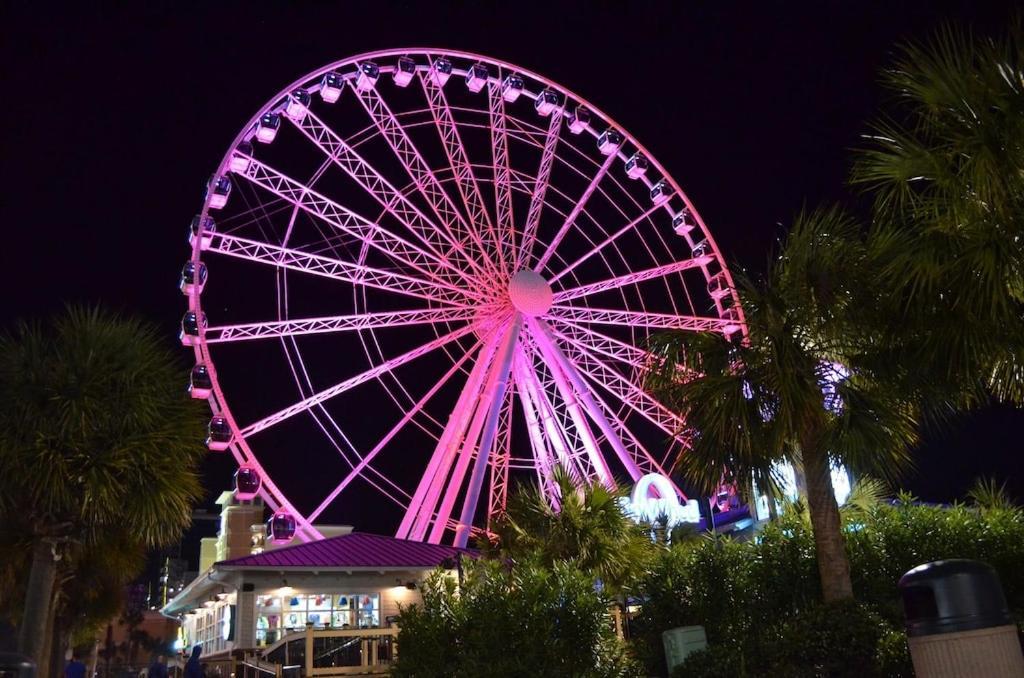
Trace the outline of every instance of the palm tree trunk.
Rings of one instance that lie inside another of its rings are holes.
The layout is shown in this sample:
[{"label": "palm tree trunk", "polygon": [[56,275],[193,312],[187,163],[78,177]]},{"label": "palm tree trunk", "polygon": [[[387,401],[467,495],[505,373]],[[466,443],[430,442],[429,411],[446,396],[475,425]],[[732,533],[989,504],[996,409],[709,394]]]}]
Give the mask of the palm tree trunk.
[{"label": "palm tree trunk", "polygon": [[56,576],[56,565],[51,548],[51,544],[41,539],[33,546],[33,557],[26,594],[25,607],[19,629],[19,651],[29,657],[41,667],[45,664],[44,650],[46,643],[48,617],[53,596],[53,589]]},{"label": "palm tree trunk", "polygon": [[55,620],[52,626],[51,642],[49,654],[49,667],[50,675],[58,678],[62,675],[66,660],[65,658],[69,637],[62,624]]},{"label": "palm tree trunk", "polygon": [[817,444],[802,445],[802,459],[807,491],[807,503],[813,531],[823,600],[829,602],[853,598],[850,566],[845,547],[838,507],[834,494],[827,455]]}]

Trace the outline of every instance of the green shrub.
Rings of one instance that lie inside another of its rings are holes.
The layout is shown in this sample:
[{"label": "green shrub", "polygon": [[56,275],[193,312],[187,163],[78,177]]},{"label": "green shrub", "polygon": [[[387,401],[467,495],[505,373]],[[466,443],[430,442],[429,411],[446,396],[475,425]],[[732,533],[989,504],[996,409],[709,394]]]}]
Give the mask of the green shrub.
[{"label": "green shrub", "polygon": [[742,660],[742,655],[732,648],[716,645],[689,655],[683,663],[672,672],[672,678],[723,678],[724,676],[735,677],[745,676]]},{"label": "green shrub", "polygon": [[[903,614],[897,583],[902,574],[920,564],[946,558],[971,558],[989,563],[998,571],[1010,606],[1018,620],[1024,618],[1024,515],[1019,509],[921,506],[905,499],[898,504],[870,506],[846,517],[846,537],[857,608],[827,612],[821,607],[815,555],[810,530],[799,515],[787,515],[764,529],[755,541],[738,543],[725,538],[704,538],[677,544],[660,557],[640,587],[645,594],[641,611],[631,627],[638,654],[650,675],[667,676],[660,633],[675,626],[704,625],[712,650],[692,660],[697,667],[734,660],[744,667],[741,675],[755,676],[766,667],[777,666],[776,675],[841,675],[847,666],[857,675],[912,676],[903,627]],[[828,663],[830,657],[844,657],[834,666]]]},{"label": "green shrub", "polygon": [[568,562],[548,568],[522,562],[510,571],[499,561],[484,561],[468,564],[465,583],[460,587],[444,573],[435,573],[423,584],[423,602],[402,609],[399,617],[398,658],[391,674],[406,677],[515,677],[535,674],[540,666],[545,676],[566,676],[594,678],[624,678],[639,674],[636,666],[614,634],[608,617],[609,601],[595,590],[593,579]]}]

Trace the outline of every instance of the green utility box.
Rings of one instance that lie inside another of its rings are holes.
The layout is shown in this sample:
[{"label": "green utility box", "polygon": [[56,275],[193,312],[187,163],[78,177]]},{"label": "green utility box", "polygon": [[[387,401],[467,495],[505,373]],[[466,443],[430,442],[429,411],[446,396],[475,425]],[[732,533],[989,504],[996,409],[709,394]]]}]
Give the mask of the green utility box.
[{"label": "green utility box", "polygon": [[685,660],[689,654],[707,648],[707,641],[704,626],[686,626],[672,629],[663,632],[662,637],[668,669],[670,673]]}]

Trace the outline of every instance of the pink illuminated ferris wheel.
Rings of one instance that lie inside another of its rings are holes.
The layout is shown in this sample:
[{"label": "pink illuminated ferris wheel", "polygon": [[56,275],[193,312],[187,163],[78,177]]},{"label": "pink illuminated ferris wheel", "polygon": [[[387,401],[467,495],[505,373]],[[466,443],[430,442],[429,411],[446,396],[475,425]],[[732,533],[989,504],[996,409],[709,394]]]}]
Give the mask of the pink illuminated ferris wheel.
[{"label": "pink illuminated ferris wheel", "polygon": [[213,412],[208,446],[234,454],[238,497],[260,495],[275,512],[270,525],[273,539],[319,538],[315,525],[328,521],[392,523],[398,537],[461,545],[503,509],[510,475],[530,473],[548,490],[551,467],[559,463],[576,479],[610,484],[664,471],[677,449],[679,419],[641,387],[648,334],[669,329],[740,334],[744,322],[725,262],[690,201],[649,152],[610,118],[577,95],[535,73],[479,55],[432,49],[407,49],[371,53],[339,61],[297,80],[270,101],[243,128],[208,183],[206,200],[190,231],[192,255],[182,274],[182,289],[190,301],[180,337],[196,351],[191,394],[209,399]]}]

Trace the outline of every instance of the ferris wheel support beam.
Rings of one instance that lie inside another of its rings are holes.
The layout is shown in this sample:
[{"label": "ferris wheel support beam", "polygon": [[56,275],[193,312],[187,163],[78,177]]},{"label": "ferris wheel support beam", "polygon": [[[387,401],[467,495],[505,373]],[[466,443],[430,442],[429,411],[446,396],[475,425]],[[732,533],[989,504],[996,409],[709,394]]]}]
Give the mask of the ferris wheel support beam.
[{"label": "ferris wheel support beam", "polygon": [[464,292],[431,271],[431,265],[447,269],[461,276],[462,272],[441,255],[427,250],[394,234],[279,171],[249,156],[242,156],[248,159],[246,170],[240,174],[255,185],[290,203],[325,222],[334,228],[360,241],[364,248],[373,247],[395,261],[405,264],[443,288],[459,294]]},{"label": "ferris wheel support beam", "polygon": [[250,425],[239,432],[245,437],[250,436],[351,389],[424,355],[473,331],[473,325],[466,325],[423,345],[380,364],[360,374],[338,383],[282,410]]},{"label": "ferris wheel support beam", "polygon": [[233,342],[269,338],[291,337],[312,334],[378,329],[411,325],[466,321],[472,320],[477,311],[467,308],[441,308],[371,313],[229,325],[210,327],[205,330],[205,343]]},{"label": "ferris wheel support beam", "polygon": [[[567,432],[560,421],[554,406],[550,401],[531,361],[531,354],[525,345],[520,347],[519,353],[521,372],[517,375],[517,379],[522,379],[535,410],[543,433],[553,449],[559,462],[577,482],[584,480],[591,482],[596,478],[596,474],[585,469],[578,456],[569,443]],[[557,391],[557,387],[551,387]]]},{"label": "ferris wheel support beam", "polygon": [[452,298],[450,291],[433,283],[402,274],[351,263],[333,258],[269,244],[223,233],[211,234],[211,245],[205,250],[237,258],[332,279],[354,285],[360,285],[457,307],[466,307],[466,299]]},{"label": "ferris wheel support beam", "polygon": [[561,350],[547,324],[542,320],[530,319],[530,327],[542,352],[553,365],[563,373],[592,421],[594,421],[606,438],[633,481],[637,481],[643,475],[632,456],[626,449],[618,434],[595,401],[590,392],[590,388],[579,375],[575,366]]},{"label": "ferris wheel support beam", "polygon": [[607,391],[615,396],[632,409],[646,418],[681,443],[685,445],[685,440],[679,436],[685,425],[685,420],[678,414],[670,410],[595,356],[584,346],[567,337],[563,336],[566,342],[566,348],[578,369],[596,383],[600,383]]},{"label": "ferris wheel support beam", "polygon": [[658,357],[652,353],[565,319],[557,316],[548,316],[548,320],[554,323],[552,330],[557,334],[566,338],[575,340],[595,351],[637,370],[647,370],[651,361],[657,361]]},{"label": "ferris wheel support beam", "polygon": [[445,258],[444,249],[451,248],[460,255],[460,261],[479,272],[483,271],[474,258],[468,254],[463,244],[454,237],[448,229],[441,229],[423,214],[416,206],[388,181],[347,143],[311,111],[300,120],[288,118],[309,140],[313,142],[330,161],[341,169],[379,202],[382,207],[409,229],[436,255]]},{"label": "ferris wheel support beam", "polygon": [[550,352],[547,339],[536,327],[535,323],[529,323],[530,336],[545,359],[556,387],[577,432],[582,440],[584,448],[600,483],[610,488],[614,487],[614,480],[596,438],[591,430],[582,406],[561,368]]},{"label": "ferris wheel support beam", "polygon": [[[517,388],[520,401],[523,409],[532,450],[537,461],[536,469],[539,483],[554,508],[558,507],[558,497],[551,484],[552,461],[539,417],[537,413],[537,408],[529,388],[526,368],[523,364],[522,352],[517,350],[513,365],[514,382]],[[571,469],[567,464],[566,469]]]},{"label": "ferris wheel support beam", "polygon": [[[655,211],[663,207],[659,205],[652,205],[640,215],[629,222],[607,237],[603,241],[588,248],[586,252],[569,265],[550,278],[549,283],[553,284],[581,264],[593,256],[599,253],[607,246],[611,244],[620,237],[633,229],[645,219],[649,218]],[[549,259],[554,252],[553,248],[549,247],[547,255]],[[540,272],[539,268],[535,269]]]},{"label": "ferris wheel support beam", "polygon": [[479,185],[477,181],[443,89],[427,71],[419,71],[419,77],[436,127],[440,135],[459,193],[468,212],[471,226],[484,227],[491,240],[498,266],[508,275],[502,252],[504,244],[496,231],[485,205]]},{"label": "ferris wheel support beam", "polygon": [[712,261],[711,256],[691,259],[685,259],[673,263],[644,270],[573,288],[554,292],[553,303],[562,303],[573,299],[623,287],[662,277],[708,264]]},{"label": "ferris wheel support beam", "polygon": [[[502,343],[496,368],[493,374],[493,387],[488,390],[479,406],[482,411],[486,407],[487,415],[477,448],[476,460],[469,481],[454,539],[454,545],[458,547],[466,547],[496,434],[500,412],[503,405],[511,371],[511,365],[523,318],[517,313]],[[463,454],[467,453],[464,447]]]},{"label": "ferris wheel support beam", "polygon": [[[615,161],[618,157],[615,152],[607,156],[601,166],[564,220],[561,226],[549,243],[544,252],[533,267],[534,271],[540,273],[554,254],[561,242],[575,223],[590,198]],[[526,261],[528,261],[532,253],[528,253]]]},{"label": "ferris wheel support beam", "polygon": [[545,203],[544,200],[550,181],[561,124],[561,112],[557,108],[550,113],[549,125],[545,139],[538,171],[536,177],[526,220],[523,227],[522,240],[516,253],[515,262],[516,271],[528,265],[530,256],[536,236],[541,213]]},{"label": "ferris wheel support beam", "polygon": [[420,192],[430,204],[440,222],[453,238],[467,248],[471,256],[476,258],[485,265],[494,263],[490,260],[486,247],[473,226],[468,225],[435,175],[421,155],[396,117],[374,88],[356,91],[357,97],[381,134]]},{"label": "ferris wheel support beam", "polygon": [[422,539],[424,535],[451,467],[457,447],[463,436],[473,411],[473,405],[479,398],[481,389],[498,346],[498,341],[492,337],[481,348],[447,423],[396,533],[397,538]]},{"label": "ferris wheel support beam", "polygon": [[728,321],[718,318],[635,311],[621,311],[613,309],[591,308],[582,308],[571,306],[552,306],[551,314],[562,320],[576,322],[612,325],[630,327],[641,327],[649,329],[678,330],[694,332],[722,332]]},{"label": "ferris wheel support beam", "polygon": [[503,246],[507,244],[511,249],[512,254],[508,259],[501,257],[504,268],[515,262],[507,260],[515,258],[516,236],[513,211],[508,143],[508,121],[505,111],[505,102],[501,90],[502,75],[499,68],[498,79],[488,82],[489,110],[491,129],[492,158],[494,169],[495,206],[499,239]]},{"label": "ferris wheel support beam", "polygon": [[509,474],[511,462],[511,425],[513,413],[513,400],[511,391],[507,391],[500,415],[492,458],[490,465],[490,484],[489,501],[487,515],[487,528],[489,532],[494,522],[505,510],[507,503]]},{"label": "ferris wheel support beam", "polygon": [[306,519],[312,523],[355,478],[359,476],[362,472],[395,436],[419,413],[423,410],[426,404],[449,380],[463,365],[480,345],[479,341],[457,361],[449,369],[402,417],[396,425],[354,466],[338,485]]}]

